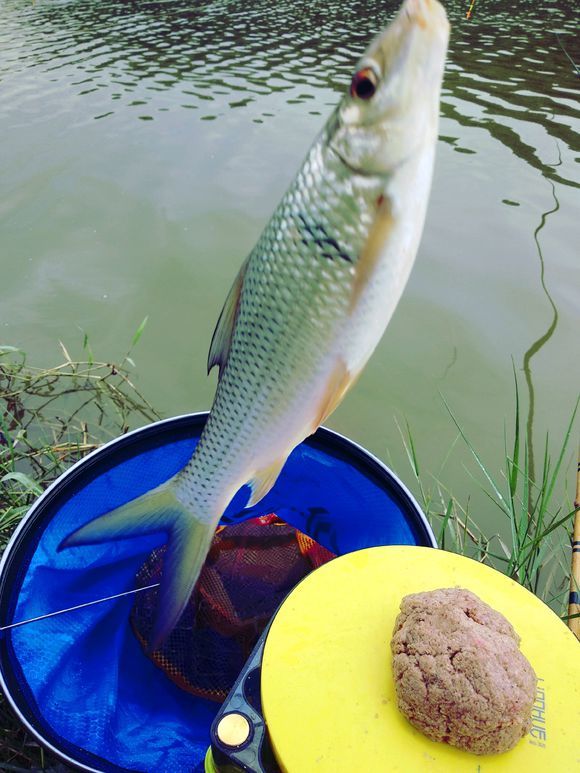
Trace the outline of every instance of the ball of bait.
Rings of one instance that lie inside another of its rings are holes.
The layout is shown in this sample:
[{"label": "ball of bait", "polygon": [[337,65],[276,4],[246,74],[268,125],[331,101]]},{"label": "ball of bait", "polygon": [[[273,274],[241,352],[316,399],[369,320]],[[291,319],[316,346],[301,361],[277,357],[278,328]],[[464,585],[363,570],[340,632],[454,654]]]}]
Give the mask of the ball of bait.
[{"label": "ball of bait", "polygon": [[531,710],[535,699],[537,680],[534,670],[519,649],[520,639],[507,619],[469,591],[457,588],[450,588],[409,595],[402,600],[391,643],[394,677],[399,709],[416,728],[430,738],[476,754],[491,754],[509,751],[529,731],[531,724]]}]

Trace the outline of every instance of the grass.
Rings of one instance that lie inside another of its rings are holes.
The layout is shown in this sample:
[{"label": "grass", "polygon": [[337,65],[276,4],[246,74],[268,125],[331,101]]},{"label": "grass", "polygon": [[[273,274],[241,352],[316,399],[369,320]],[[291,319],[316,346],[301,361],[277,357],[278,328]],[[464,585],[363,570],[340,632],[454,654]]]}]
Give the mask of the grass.
[{"label": "grass", "polygon": [[[573,497],[567,500],[565,476],[571,456],[570,451],[571,438],[580,402],[580,395],[573,407],[566,430],[555,451],[551,450],[548,436],[544,439],[541,468],[538,476],[530,466],[529,436],[523,424],[517,379],[515,385],[515,406],[512,437],[508,441],[508,433],[504,432],[503,468],[496,473],[483,460],[459,420],[444,400],[449,416],[457,431],[456,439],[436,475],[426,475],[420,465],[416,444],[409,424],[399,429],[421,504],[434,529],[440,547],[469,556],[498,569],[531,591],[545,602],[566,622],[570,567],[570,539],[575,511]],[[502,516],[504,528],[493,534],[488,534],[470,513],[470,501],[462,502],[440,481],[448,460],[457,443],[464,444],[472,460],[475,471],[467,470],[475,486]]]},{"label": "grass", "polygon": [[[147,423],[160,417],[131,380],[130,370],[134,365],[130,352],[138,341],[144,326],[143,322],[133,338],[130,350],[120,363],[96,361],[86,337],[83,342],[81,359],[73,359],[61,343],[63,362],[49,369],[29,366],[25,353],[13,347],[0,346],[0,551],[4,548],[12,532],[38,494],[72,464],[106,440],[116,436],[139,424]],[[0,771],[45,770],[60,773],[69,769],[40,747],[20,725],[4,700],[0,697]]]},{"label": "grass", "polygon": [[[119,364],[95,361],[86,336],[83,342],[83,359],[74,360],[62,343],[63,362],[54,367],[46,369],[29,366],[24,352],[13,347],[0,346],[0,550],[4,547],[12,531],[36,496],[68,467],[105,440],[125,432],[132,426],[159,418],[158,414],[140,393],[130,377],[129,368],[133,366],[130,350]],[[140,336],[141,327],[133,338],[133,346]]]},{"label": "grass", "polygon": [[[421,504],[433,526],[440,546],[472,557],[500,569],[549,603],[564,620],[569,578],[569,535],[575,510],[566,505],[566,467],[579,402],[575,404],[564,436],[553,453],[546,437],[540,473],[536,476],[521,406],[516,381],[514,422],[510,434],[506,430],[503,469],[497,473],[486,465],[459,420],[446,403],[450,419],[458,433],[436,475],[427,474],[420,463],[418,450],[409,425],[399,428]],[[70,465],[104,441],[127,431],[130,427],[160,418],[131,381],[131,350],[118,364],[96,361],[85,336],[81,359],[73,359],[61,343],[63,361],[53,368],[43,369],[30,366],[23,352],[12,347],[0,347],[0,551],[35,497]],[[0,771],[44,770],[53,773],[64,773],[70,769],[40,747],[19,724],[4,701],[0,700]],[[502,514],[505,528],[489,535],[471,514],[469,501],[461,502],[442,482],[447,461],[458,444],[463,444],[473,462],[473,485],[483,491],[490,504]],[[144,331],[145,320],[134,335],[131,349]]]}]

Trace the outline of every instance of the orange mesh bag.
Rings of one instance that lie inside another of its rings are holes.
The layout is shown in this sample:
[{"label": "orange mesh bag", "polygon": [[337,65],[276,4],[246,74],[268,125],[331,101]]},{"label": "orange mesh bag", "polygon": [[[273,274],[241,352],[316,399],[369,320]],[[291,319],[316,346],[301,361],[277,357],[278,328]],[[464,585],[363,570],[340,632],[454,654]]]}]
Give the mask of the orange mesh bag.
[{"label": "orange mesh bag", "polygon": [[[313,569],[332,559],[335,555],[273,514],[218,528],[198,582],[180,622],[160,649],[149,656],[179,686],[202,697],[218,701],[225,699],[261,633],[288,592]],[[151,634],[157,602],[157,588],[137,594],[131,617],[133,629],[145,649]],[[156,583],[161,577],[165,547],[154,551],[138,573],[137,579],[140,586]]]}]

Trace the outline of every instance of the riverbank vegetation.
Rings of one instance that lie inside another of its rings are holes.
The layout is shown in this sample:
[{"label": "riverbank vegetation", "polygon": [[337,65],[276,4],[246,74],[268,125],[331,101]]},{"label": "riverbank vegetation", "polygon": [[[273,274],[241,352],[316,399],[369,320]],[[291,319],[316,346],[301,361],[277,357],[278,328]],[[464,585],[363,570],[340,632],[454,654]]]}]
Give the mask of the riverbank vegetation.
[{"label": "riverbank vegetation", "polygon": [[[24,352],[13,347],[0,346],[0,550],[4,547],[11,533],[35,497],[73,463],[105,441],[125,432],[130,428],[157,419],[159,415],[138,390],[131,378],[132,361],[131,351],[118,363],[95,360],[86,336],[82,348],[82,357],[75,360],[61,343],[63,360],[52,368],[31,367]],[[132,345],[136,345],[142,329],[135,334]]]},{"label": "riverbank vegetation", "polygon": [[[534,593],[553,609],[563,620],[567,620],[567,610],[570,573],[570,540],[574,521],[575,461],[573,437],[580,400],[580,396],[573,407],[564,435],[557,443],[551,443],[548,435],[544,438],[540,467],[536,472],[532,442],[523,419],[517,380],[512,431],[504,430],[503,467],[495,471],[484,461],[459,420],[445,401],[445,406],[457,432],[455,443],[443,460],[436,474],[424,472],[409,423],[399,429],[414,480],[414,490],[434,530],[438,545],[442,548],[466,555],[501,571]],[[472,513],[469,500],[462,503],[444,483],[447,462],[457,444],[464,446],[472,463],[466,470],[473,480],[473,490],[482,493],[492,510],[501,514],[502,527],[492,533],[484,520]]]},{"label": "riverbank vegetation", "polygon": [[[504,468],[496,472],[487,465],[448,405],[449,418],[456,428],[456,443],[464,446],[473,462],[473,486],[484,493],[492,508],[500,512],[506,527],[492,534],[470,510],[470,502],[462,502],[444,485],[446,464],[453,449],[443,459],[436,475],[426,473],[409,423],[399,428],[413,477],[415,492],[434,529],[439,545],[496,567],[535,593],[565,619],[570,562],[569,539],[574,513],[570,494],[574,430],[578,404],[574,407],[564,437],[553,446],[546,437],[540,465],[530,464],[531,452],[516,381],[515,390],[515,411],[511,429],[505,431]],[[119,363],[96,360],[85,337],[79,358],[72,357],[62,343],[62,361],[51,369],[30,365],[24,352],[10,346],[0,346],[0,551],[36,496],[73,463],[105,441],[132,428],[161,417],[140,392],[132,378],[134,366],[130,351]],[[5,703],[0,700],[0,771],[44,770],[61,773],[69,769],[46,752],[20,726]],[[143,330],[143,323],[133,338],[131,348],[136,345]]]},{"label": "riverbank vegetation", "polygon": [[[133,338],[130,351],[117,363],[96,360],[93,354],[88,339],[84,337],[79,358],[73,358],[61,343],[62,361],[53,367],[43,368],[29,364],[25,352],[13,347],[0,345],[0,552],[4,549],[13,531],[36,497],[54,480],[75,462],[104,442],[137,426],[161,418],[139,391],[132,379],[134,365],[131,354],[143,330],[143,323]],[[0,695],[0,771],[45,770],[60,773],[69,769],[41,748],[19,724]]]}]

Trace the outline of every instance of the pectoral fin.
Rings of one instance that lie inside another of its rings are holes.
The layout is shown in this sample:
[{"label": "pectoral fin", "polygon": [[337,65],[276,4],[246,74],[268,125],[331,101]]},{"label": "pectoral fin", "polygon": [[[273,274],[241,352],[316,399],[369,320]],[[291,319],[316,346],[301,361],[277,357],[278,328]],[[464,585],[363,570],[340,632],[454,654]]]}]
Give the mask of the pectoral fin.
[{"label": "pectoral fin", "polygon": [[395,224],[392,208],[392,203],[390,197],[386,196],[381,198],[374,221],[365,244],[357,261],[350,305],[350,311],[354,310],[365,288],[371,280],[385,245]]},{"label": "pectoral fin", "polygon": [[215,329],[210,346],[207,367],[209,373],[215,365],[219,366],[221,373],[228,356],[238,311],[245,272],[247,264],[247,259],[240,269],[226,299]]},{"label": "pectoral fin", "polygon": [[326,386],[323,397],[318,407],[311,431],[314,432],[330,415],[340,403],[348,390],[356,380],[359,374],[351,372],[344,361],[339,358],[335,367],[331,374]]}]

